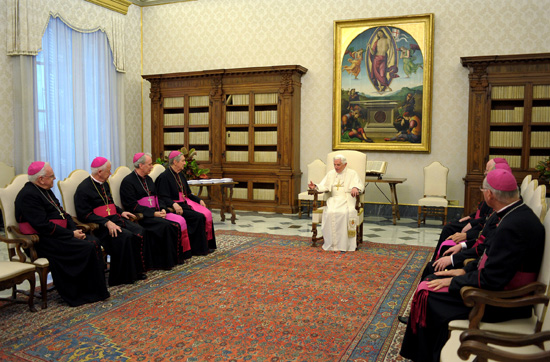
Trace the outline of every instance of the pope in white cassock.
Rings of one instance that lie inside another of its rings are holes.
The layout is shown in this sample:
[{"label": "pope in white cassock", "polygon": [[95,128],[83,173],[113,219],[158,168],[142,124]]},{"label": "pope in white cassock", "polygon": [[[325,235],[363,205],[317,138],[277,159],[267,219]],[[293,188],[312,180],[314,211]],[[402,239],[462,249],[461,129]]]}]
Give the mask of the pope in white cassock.
[{"label": "pope in white cassock", "polygon": [[356,226],[358,222],[358,215],[355,206],[355,197],[363,191],[364,184],[354,169],[347,169],[347,159],[342,155],[336,155],[333,160],[334,170],[329,171],[322,181],[316,185],[310,180],[308,187],[323,192],[331,192],[331,196],[328,199],[322,218],[321,228],[324,240],[323,249],[337,251],[356,251]]}]

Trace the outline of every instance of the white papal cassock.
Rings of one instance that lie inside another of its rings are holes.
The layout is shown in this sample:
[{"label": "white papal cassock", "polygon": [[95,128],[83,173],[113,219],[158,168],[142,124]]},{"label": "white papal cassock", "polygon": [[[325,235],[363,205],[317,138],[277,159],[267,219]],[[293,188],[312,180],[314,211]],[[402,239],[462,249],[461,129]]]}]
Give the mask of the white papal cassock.
[{"label": "white papal cassock", "polygon": [[358,221],[357,211],[355,209],[355,198],[351,196],[351,191],[355,186],[361,193],[365,185],[354,170],[347,167],[339,174],[334,170],[329,171],[325,177],[317,186],[319,191],[329,191],[331,194],[327,201],[326,207],[323,212],[321,229],[324,239],[323,250],[345,251],[356,251],[356,228]]}]

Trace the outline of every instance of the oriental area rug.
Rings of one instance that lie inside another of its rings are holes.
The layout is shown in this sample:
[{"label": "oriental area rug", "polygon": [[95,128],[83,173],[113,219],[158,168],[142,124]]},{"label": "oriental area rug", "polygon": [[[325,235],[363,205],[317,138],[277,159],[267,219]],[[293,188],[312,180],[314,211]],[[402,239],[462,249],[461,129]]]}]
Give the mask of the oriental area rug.
[{"label": "oriental area rug", "polygon": [[398,353],[403,331],[396,317],[404,313],[416,285],[419,272],[430,255],[431,249],[425,247],[388,245],[365,242],[356,253],[325,252],[320,247],[312,248],[309,238],[224,231],[217,231],[218,251],[205,257],[195,257],[189,262],[170,271],[153,271],[148,273],[148,279],[129,285],[110,288],[111,297],[103,302],[72,308],[63,303],[54,290],[50,295],[48,308],[41,310],[37,299],[37,313],[30,313],[26,305],[0,305],[0,361],[298,361],[303,362],[353,361],[358,362],[399,360]]}]

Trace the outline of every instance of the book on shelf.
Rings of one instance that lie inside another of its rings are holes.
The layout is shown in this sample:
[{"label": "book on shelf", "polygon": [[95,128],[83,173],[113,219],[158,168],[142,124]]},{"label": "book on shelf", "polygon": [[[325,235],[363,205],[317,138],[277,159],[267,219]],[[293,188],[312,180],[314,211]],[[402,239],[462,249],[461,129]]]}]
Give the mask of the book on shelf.
[{"label": "book on shelf", "polygon": [[184,97],[174,97],[170,98],[164,98],[164,108],[183,108],[184,106]]},{"label": "book on shelf", "polygon": [[378,176],[380,179],[382,175],[386,173],[387,166],[387,162],[385,161],[367,161],[366,170],[366,171],[367,176]]}]

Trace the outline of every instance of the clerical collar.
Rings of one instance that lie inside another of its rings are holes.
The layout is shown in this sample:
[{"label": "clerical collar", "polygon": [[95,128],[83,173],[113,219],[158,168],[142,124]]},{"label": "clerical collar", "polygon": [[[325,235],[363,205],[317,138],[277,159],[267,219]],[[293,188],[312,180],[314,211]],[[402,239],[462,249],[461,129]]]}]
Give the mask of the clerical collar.
[{"label": "clerical collar", "polygon": [[93,177],[93,175],[90,175],[90,176],[93,180],[101,185],[105,182],[102,182]]},{"label": "clerical collar", "polygon": [[516,203],[523,201],[520,199],[504,207],[497,211],[495,212],[498,214],[500,214],[504,212],[507,212],[507,209],[511,208],[513,205],[518,204]]}]

